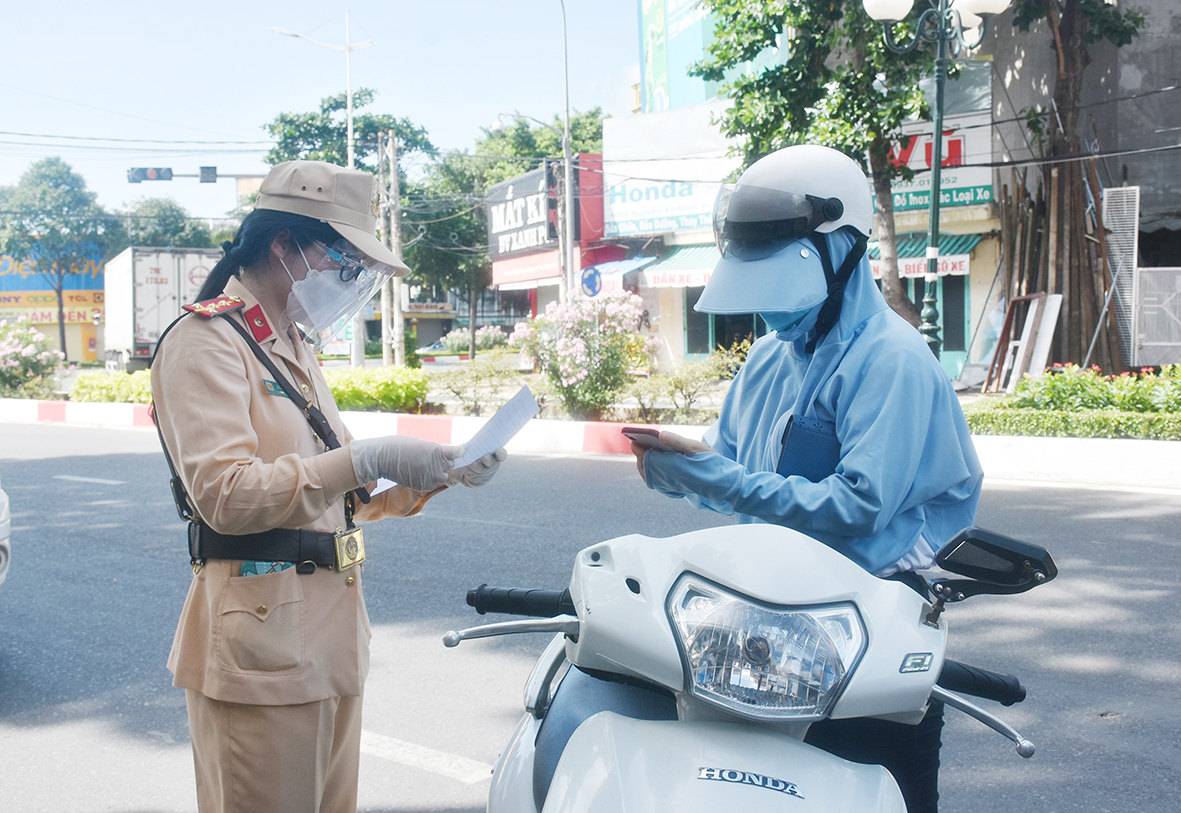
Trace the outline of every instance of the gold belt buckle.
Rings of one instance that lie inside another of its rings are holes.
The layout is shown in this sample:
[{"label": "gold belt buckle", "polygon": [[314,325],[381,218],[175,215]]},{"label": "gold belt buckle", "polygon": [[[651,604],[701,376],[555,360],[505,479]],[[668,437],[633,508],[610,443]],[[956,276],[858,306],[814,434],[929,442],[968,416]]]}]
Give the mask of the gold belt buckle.
[{"label": "gold belt buckle", "polygon": [[334,535],[336,565],[337,571],[344,571],[365,561],[365,551],[362,528],[355,528],[347,531],[338,530]]}]

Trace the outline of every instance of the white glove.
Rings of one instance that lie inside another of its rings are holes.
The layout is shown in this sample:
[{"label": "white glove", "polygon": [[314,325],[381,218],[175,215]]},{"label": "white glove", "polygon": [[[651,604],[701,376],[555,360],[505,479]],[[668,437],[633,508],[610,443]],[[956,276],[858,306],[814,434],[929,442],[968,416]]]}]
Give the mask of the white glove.
[{"label": "white glove", "polygon": [[355,473],[361,483],[371,482],[381,477],[387,478],[404,487],[417,491],[430,491],[448,482],[455,460],[462,455],[463,446],[443,445],[434,442],[407,436],[387,436],[379,438],[355,440],[349,446]]},{"label": "white glove", "polygon": [[483,486],[492,479],[502,461],[507,458],[507,451],[502,447],[493,452],[478,459],[469,465],[453,470],[448,480],[448,486],[460,484],[472,488]]}]

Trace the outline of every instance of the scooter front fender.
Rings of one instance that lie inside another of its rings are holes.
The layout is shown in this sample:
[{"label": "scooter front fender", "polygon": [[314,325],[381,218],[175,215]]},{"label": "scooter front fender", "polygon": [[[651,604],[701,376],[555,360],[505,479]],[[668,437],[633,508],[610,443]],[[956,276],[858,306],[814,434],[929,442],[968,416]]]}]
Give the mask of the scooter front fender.
[{"label": "scooter front fender", "polygon": [[659,811],[764,811],[878,813],[906,813],[903,798],[893,778],[883,767],[851,763],[777,732],[743,723],[642,721],[603,711],[586,720],[574,733],[560,759],[542,813],[655,813]]}]

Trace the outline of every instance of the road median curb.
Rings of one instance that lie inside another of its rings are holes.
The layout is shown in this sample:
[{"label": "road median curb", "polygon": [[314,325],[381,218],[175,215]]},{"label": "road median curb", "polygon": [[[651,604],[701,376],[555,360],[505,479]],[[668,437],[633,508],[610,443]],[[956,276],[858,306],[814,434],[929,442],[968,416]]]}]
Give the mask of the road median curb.
[{"label": "road median curb", "polygon": [[[1086,485],[1181,489],[1181,442],[1152,440],[1059,438],[977,435],[972,438],[987,478],[1011,481],[1076,483]],[[0,423],[53,423],[116,428],[151,428],[152,422],[147,405],[139,404],[0,399]],[[507,446],[510,453],[629,454],[629,445],[620,433],[621,423],[533,419]],[[346,412],[341,415],[352,433],[359,438],[396,434],[410,435],[442,443],[465,444],[488,418],[369,412]],[[659,427],[699,440],[706,426],[664,425]]]}]

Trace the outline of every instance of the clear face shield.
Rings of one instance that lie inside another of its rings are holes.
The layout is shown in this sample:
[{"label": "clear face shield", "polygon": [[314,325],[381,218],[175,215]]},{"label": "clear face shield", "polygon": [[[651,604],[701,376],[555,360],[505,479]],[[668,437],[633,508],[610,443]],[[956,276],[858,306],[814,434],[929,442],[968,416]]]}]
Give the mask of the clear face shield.
[{"label": "clear face shield", "polygon": [[303,280],[294,280],[287,304],[287,314],[304,332],[313,348],[318,350],[339,333],[352,318],[380,289],[383,283],[394,276],[397,269],[367,257],[348,241],[342,238],[331,245],[318,241],[299,249],[308,270]]},{"label": "clear face shield", "polygon": [[724,256],[729,252],[740,261],[753,261],[763,259],[779,252],[792,243],[813,233],[823,223],[839,219],[843,213],[843,205],[839,198],[824,198],[745,184],[723,184],[719,191],[713,213],[713,225],[715,240],[720,253]]}]

